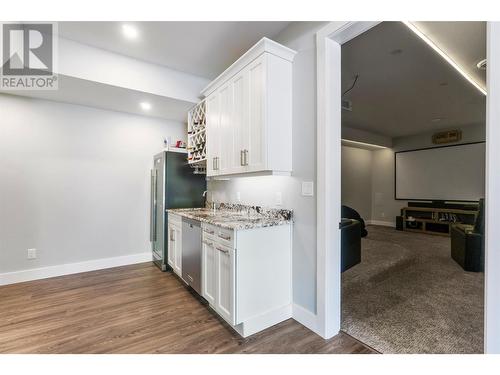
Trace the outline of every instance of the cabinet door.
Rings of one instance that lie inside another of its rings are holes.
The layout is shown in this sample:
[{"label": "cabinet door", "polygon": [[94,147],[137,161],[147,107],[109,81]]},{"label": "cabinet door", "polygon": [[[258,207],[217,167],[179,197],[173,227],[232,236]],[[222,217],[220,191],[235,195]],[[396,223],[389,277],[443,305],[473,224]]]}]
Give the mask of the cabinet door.
[{"label": "cabinet door", "polygon": [[174,227],[175,239],[175,249],[174,266],[174,270],[181,278],[182,276],[182,242],[181,229],[176,226]]},{"label": "cabinet door", "polygon": [[234,250],[216,243],[215,242],[216,262],[217,269],[216,278],[216,303],[215,308],[219,315],[232,325],[235,325],[234,314],[234,272],[235,268],[234,259]]},{"label": "cabinet door", "polygon": [[216,304],[216,278],[217,274],[216,261],[216,252],[213,241],[208,239],[204,239],[202,245],[202,294],[204,298],[208,301],[210,305],[215,306]]},{"label": "cabinet door", "polygon": [[248,97],[247,101],[248,109],[248,121],[246,133],[246,138],[247,142],[244,148],[244,161],[249,172],[265,170],[267,157],[265,120],[264,116],[265,112],[265,59],[262,55],[248,66]]},{"label": "cabinet door", "polygon": [[231,168],[234,152],[234,128],[232,123],[233,109],[233,89],[232,82],[229,82],[220,88],[218,93],[219,97],[220,119],[219,130],[218,134],[219,140],[219,159],[216,160],[216,168],[218,174],[225,174],[232,173]]},{"label": "cabinet door", "polygon": [[207,176],[214,176],[218,174],[217,165],[217,158],[220,157],[220,134],[219,136],[220,118],[219,97],[218,92],[215,92],[207,98],[206,105],[207,148]]},{"label": "cabinet door", "polygon": [[247,169],[245,161],[245,150],[248,149],[248,139],[249,135],[248,118],[248,97],[248,69],[244,69],[232,79],[233,91],[233,119],[232,123],[234,130],[234,139],[233,156],[231,162],[231,168],[234,173],[244,173]]},{"label": "cabinet door", "polygon": [[174,268],[175,260],[175,227],[169,223],[168,228],[168,249],[167,253],[168,253],[167,257],[167,261],[169,265],[173,268]]}]

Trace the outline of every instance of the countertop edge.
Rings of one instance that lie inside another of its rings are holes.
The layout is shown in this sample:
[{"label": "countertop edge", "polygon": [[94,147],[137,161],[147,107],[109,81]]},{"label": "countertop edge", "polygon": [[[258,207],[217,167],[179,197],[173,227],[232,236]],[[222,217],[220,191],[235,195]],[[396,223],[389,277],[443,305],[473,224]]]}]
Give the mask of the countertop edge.
[{"label": "countertop edge", "polygon": [[256,223],[240,224],[222,223],[199,217],[195,215],[190,214],[189,211],[203,210],[199,208],[188,209],[182,208],[180,209],[166,209],[166,213],[170,213],[193,220],[226,229],[237,230],[244,230],[264,228],[269,227],[286,225],[293,224],[293,220],[277,219],[276,220],[263,218],[261,222]]}]

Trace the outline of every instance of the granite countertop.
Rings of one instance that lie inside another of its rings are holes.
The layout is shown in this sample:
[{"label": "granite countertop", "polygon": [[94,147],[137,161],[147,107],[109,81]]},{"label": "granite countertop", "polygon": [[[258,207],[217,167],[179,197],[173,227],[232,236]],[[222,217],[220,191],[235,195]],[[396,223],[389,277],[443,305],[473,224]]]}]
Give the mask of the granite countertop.
[{"label": "granite countertop", "polygon": [[207,208],[192,208],[168,209],[167,211],[178,215],[184,217],[228,229],[239,230],[283,225],[292,223],[292,211],[280,209],[269,209],[256,206],[247,206],[239,204],[233,204],[219,203],[215,210]]}]

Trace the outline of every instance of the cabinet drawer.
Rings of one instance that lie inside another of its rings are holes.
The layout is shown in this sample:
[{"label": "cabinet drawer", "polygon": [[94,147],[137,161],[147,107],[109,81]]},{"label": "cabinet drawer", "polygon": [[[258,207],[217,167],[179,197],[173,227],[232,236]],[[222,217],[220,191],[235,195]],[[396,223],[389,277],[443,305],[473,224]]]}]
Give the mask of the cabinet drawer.
[{"label": "cabinet drawer", "polygon": [[210,224],[202,223],[202,237],[209,240],[222,245],[232,248],[234,243],[234,231],[230,229],[221,228]]},{"label": "cabinet drawer", "polygon": [[225,246],[228,246],[232,248],[232,246],[234,242],[234,231],[229,229],[220,228],[216,228],[215,233],[215,241]]},{"label": "cabinet drawer", "polygon": [[208,224],[202,223],[202,236],[205,237],[210,237],[213,239],[215,238],[217,231],[216,227],[212,225]]}]

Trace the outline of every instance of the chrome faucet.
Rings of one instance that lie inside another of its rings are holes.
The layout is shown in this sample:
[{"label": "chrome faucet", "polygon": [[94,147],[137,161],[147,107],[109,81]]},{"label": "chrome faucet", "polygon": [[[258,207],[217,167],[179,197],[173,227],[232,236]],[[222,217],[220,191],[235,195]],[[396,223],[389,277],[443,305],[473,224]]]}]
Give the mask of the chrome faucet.
[{"label": "chrome faucet", "polygon": [[[205,206],[207,201],[208,192],[206,189],[203,193],[203,197],[205,198]],[[213,200],[212,203],[212,208],[214,214],[216,211],[216,202]],[[212,194],[212,200],[213,198],[213,196]]]}]

